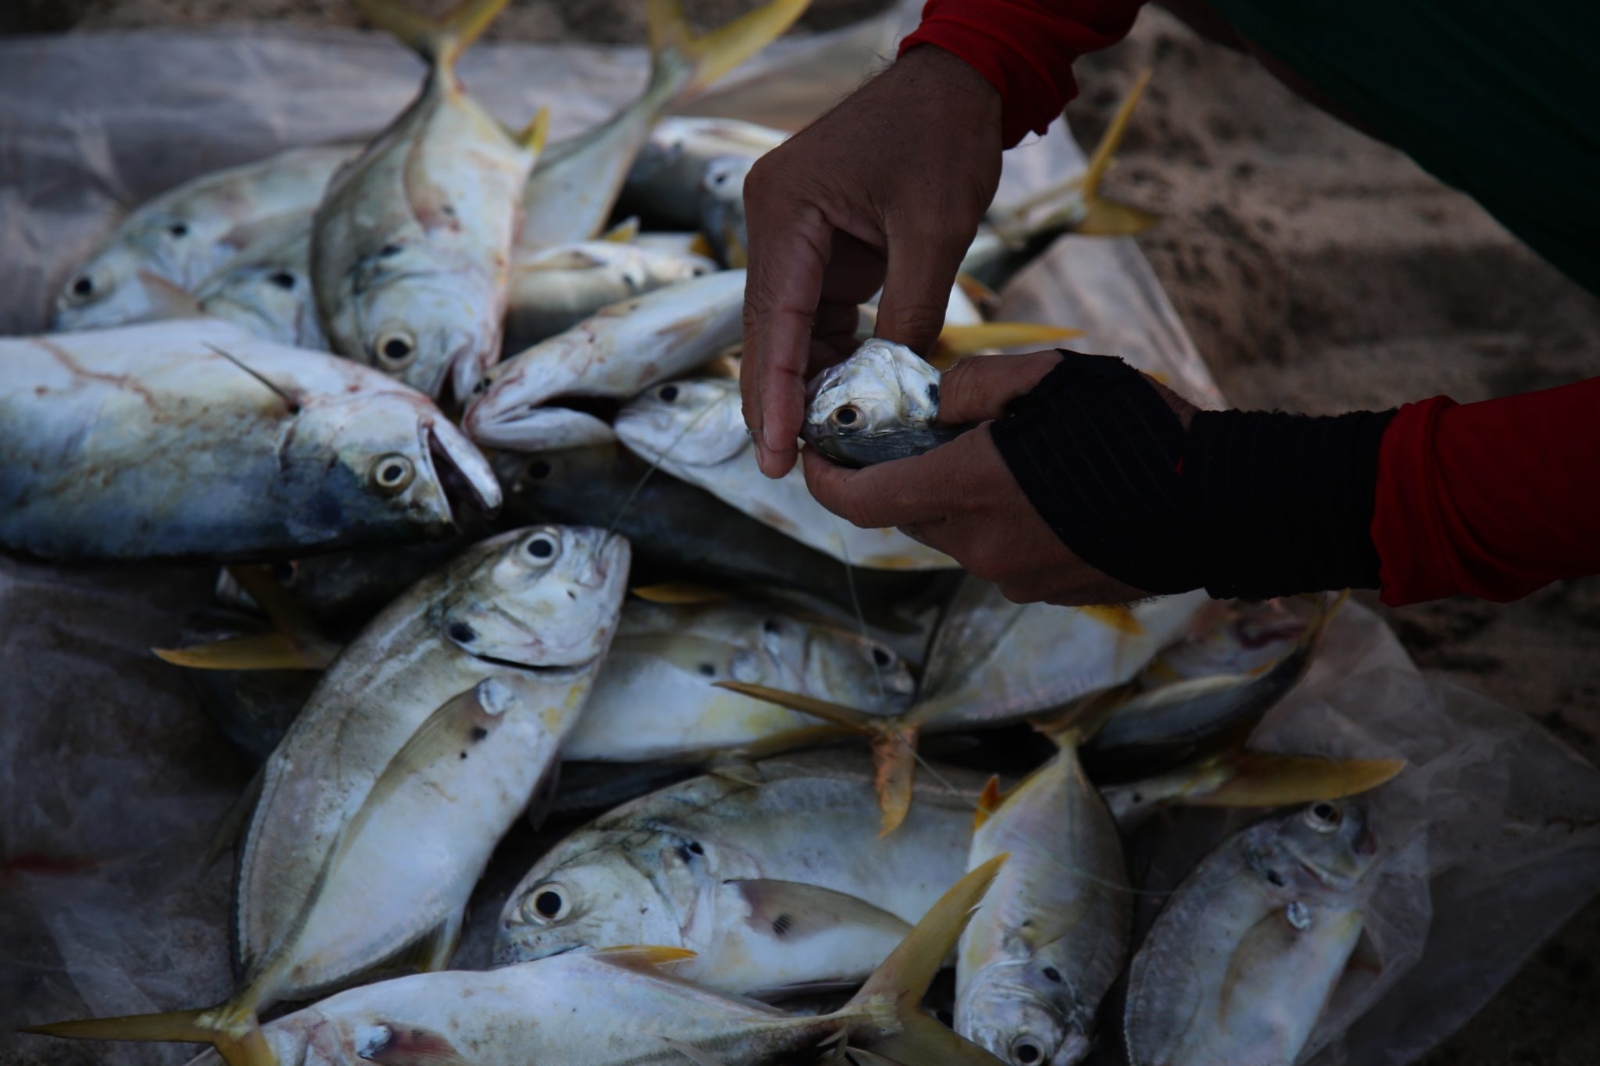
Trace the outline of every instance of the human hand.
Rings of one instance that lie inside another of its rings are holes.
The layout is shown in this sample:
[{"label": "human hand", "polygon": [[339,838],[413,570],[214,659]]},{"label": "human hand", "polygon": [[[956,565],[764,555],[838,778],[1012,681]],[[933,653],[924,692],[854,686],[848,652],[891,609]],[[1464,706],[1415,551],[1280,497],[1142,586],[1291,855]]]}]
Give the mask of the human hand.
[{"label": "human hand", "polygon": [[[963,360],[941,378],[939,421],[951,424],[981,423],[954,441],[916,457],[851,470],[832,464],[812,448],[804,451],[804,473],[813,496],[831,511],[859,526],[870,528],[894,526],[920,542],[948,554],[976,577],[996,583],[1009,600],[1020,603],[1041,601],[1065,605],[1124,603],[1149,595],[1090,566],[1076,556],[1038,514],[1013,477],[990,436],[990,424],[1012,400],[1031,390],[1060,360],[1054,351],[1015,356],[976,357]],[[1152,383],[1187,428],[1195,407],[1152,379]]]},{"label": "human hand", "polygon": [[930,46],[914,49],[833,110],[758,161],[744,183],[749,242],[741,386],[744,413],[763,473],[779,478],[793,468],[809,377],[853,352],[859,305],[882,287],[876,334],[926,354],[938,337],[955,274],[996,191],[1001,163],[1001,96],[978,72],[951,54]]}]

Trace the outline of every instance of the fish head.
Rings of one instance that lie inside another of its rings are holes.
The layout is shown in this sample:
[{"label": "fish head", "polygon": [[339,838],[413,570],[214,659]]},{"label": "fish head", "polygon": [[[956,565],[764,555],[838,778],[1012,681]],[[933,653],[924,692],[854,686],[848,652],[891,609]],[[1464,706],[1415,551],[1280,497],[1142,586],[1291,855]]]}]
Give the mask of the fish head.
[{"label": "fish head", "polygon": [[339,299],[326,324],[335,349],[391,375],[437,400],[449,394],[464,402],[500,354],[502,306],[491,294],[500,288],[475,265],[440,263],[431,259],[426,249],[395,243],[355,266],[345,298]]},{"label": "fish head", "polygon": [[819,373],[808,388],[808,403],[802,437],[812,444],[828,439],[869,437],[930,424],[938,413],[940,372],[905,346],[873,337],[862,344],[848,359]]},{"label": "fish head", "polygon": [[200,308],[204,313],[231,321],[256,335],[288,345],[310,348],[320,347],[325,343],[318,322],[309,274],[306,269],[286,264],[242,266],[227,270],[207,284],[200,297]]},{"label": "fish head", "polygon": [[641,276],[637,282],[631,276],[628,283],[638,292],[674,284],[715,273],[720,269],[719,264],[704,256],[690,252],[673,252],[663,249],[635,248],[628,266]]},{"label": "fish head", "polygon": [[[563,439],[562,430],[569,419],[556,408],[546,406],[547,402],[578,385],[593,356],[592,343],[575,329],[548,338],[505,361],[491,367],[474,383],[462,426],[472,438],[487,446],[526,451],[539,451],[575,445]],[[593,415],[585,415],[581,421],[600,422]],[[601,433],[601,441],[610,438]]]},{"label": "fish head", "polygon": [[222,214],[198,219],[168,210],[141,217],[134,226],[121,228],[113,240],[67,279],[54,302],[52,328],[61,331],[107,328],[160,316],[164,306],[171,301],[171,290],[191,290],[238,251],[236,245],[227,241],[233,224]]},{"label": "fish head", "polygon": [[466,503],[489,515],[498,510],[502,493],[487,458],[424,397],[352,363],[329,359],[346,370],[347,391],[313,398],[301,410],[284,445],[280,462],[289,479],[312,479],[315,483],[282,485],[287,498],[313,501],[310,506],[296,507],[288,517],[302,542],[334,545],[408,526],[426,536],[442,536],[455,526],[454,503]]},{"label": "fish head", "polygon": [[1302,866],[1320,882],[1339,887],[1353,886],[1360,881],[1375,862],[1378,852],[1377,841],[1369,828],[1366,806],[1353,801],[1323,800],[1309,805],[1286,819],[1280,832],[1284,847]]},{"label": "fish head", "polygon": [[1013,1066],[1070,1066],[1083,1060],[1092,1047],[1090,1038],[1094,1009],[1078,1010],[1069,998],[1066,1009],[1057,1005],[1064,1002],[1060,971],[1031,959],[1015,964],[994,964],[979,970],[961,994],[956,1013],[957,1028],[967,1038]]},{"label": "fish head", "polygon": [[667,872],[649,869],[655,853],[631,835],[626,839],[594,846],[593,838],[580,834],[539,861],[508,898],[496,930],[494,957],[496,966],[533,960],[569,952],[616,946],[641,945],[682,946],[685,934],[680,912],[659,880]]},{"label": "fish head", "polygon": [[714,466],[739,456],[751,443],[742,418],[737,382],[722,379],[700,378],[671,381],[651,387],[623,407],[618,413],[613,427],[618,437],[631,448],[650,459],[666,457],[673,462],[693,466]]},{"label": "fish head", "polygon": [[723,262],[730,267],[746,266],[748,238],[742,185],[754,161],[742,157],[726,156],[711,160],[705,168],[698,193],[698,207],[702,230]]},{"label": "fish head", "polygon": [[[826,625],[805,625],[781,619],[782,626],[799,630],[801,645],[799,655],[805,690],[818,695],[833,694],[830,699],[849,692],[856,706],[884,714],[906,709],[914,692],[915,682],[907,662],[886,645],[856,633]],[[784,639],[784,632],[775,633],[768,629],[766,639],[775,644]]]},{"label": "fish head", "polygon": [[703,203],[719,203],[730,206],[742,206],[744,182],[754,163],[752,159],[734,155],[726,155],[713,158],[707,163],[702,176],[700,189]]},{"label": "fish head", "polygon": [[539,669],[584,668],[598,663],[615,631],[627,582],[631,553],[627,539],[593,527],[546,525],[515,530],[483,541],[461,559],[449,592],[440,602],[435,619],[442,637],[472,656]]}]

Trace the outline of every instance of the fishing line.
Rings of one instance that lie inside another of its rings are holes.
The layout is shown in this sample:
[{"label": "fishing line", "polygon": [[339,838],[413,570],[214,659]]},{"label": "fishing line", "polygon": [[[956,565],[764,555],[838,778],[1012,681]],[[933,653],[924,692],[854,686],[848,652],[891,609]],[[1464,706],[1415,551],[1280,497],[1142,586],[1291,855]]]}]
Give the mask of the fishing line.
[{"label": "fishing line", "polygon": [[[854,577],[852,564],[846,536],[841,532],[836,531],[843,560],[847,588],[858,631],[864,642],[875,645],[869,633]],[[887,704],[887,693],[877,655],[868,655],[872,665],[880,706]],[[843,527],[843,521],[834,515],[836,527]]]}]

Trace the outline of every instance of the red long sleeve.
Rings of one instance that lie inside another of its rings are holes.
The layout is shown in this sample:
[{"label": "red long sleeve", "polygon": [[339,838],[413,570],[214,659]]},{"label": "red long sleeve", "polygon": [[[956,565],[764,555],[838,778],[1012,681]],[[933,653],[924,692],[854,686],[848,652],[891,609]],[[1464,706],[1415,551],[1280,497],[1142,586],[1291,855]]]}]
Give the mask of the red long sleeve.
[{"label": "red long sleeve", "polygon": [[1499,602],[1517,599],[1554,580],[1600,573],[1600,377],[1564,387],[1468,405],[1440,397],[1402,407],[1385,433],[1379,456],[1377,490],[1371,535],[1381,562],[1382,603],[1398,606],[1462,593]]},{"label": "red long sleeve", "polygon": [[1078,91],[1070,66],[1078,56],[1114,45],[1129,33],[1143,0],[927,0],[919,28],[901,42],[900,53],[928,43],[956,55],[982,74],[1001,94],[1003,105],[1003,134],[1006,148],[1017,144],[1030,130],[1043,134]]}]

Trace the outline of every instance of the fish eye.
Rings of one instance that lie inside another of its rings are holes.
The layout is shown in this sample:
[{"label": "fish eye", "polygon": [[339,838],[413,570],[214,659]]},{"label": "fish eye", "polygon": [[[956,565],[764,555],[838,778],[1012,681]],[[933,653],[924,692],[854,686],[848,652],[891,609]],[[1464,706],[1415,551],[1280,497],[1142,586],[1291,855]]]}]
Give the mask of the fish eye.
[{"label": "fish eye", "polygon": [[548,461],[542,459],[538,459],[530,463],[527,468],[526,472],[529,477],[536,479],[542,479],[548,477],[552,471],[552,467]]},{"label": "fish eye", "polygon": [[847,404],[835,409],[830,416],[830,420],[838,425],[847,427],[855,424],[860,417],[860,410],[852,405]]},{"label": "fish eye", "polygon": [[527,556],[541,563],[547,562],[554,558],[557,553],[558,545],[555,537],[546,533],[540,533],[532,536],[524,543],[523,549]]},{"label": "fish eye", "polygon": [[69,287],[69,293],[72,298],[79,301],[88,299],[95,294],[95,281],[89,274],[81,274],[73,279]]},{"label": "fish eye", "polygon": [[169,234],[176,238],[181,238],[187,236],[189,232],[189,228],[187,224],[181,221],[172,223],[168,228]]},{"label": "fish eye", "polygon": [[669,384],[661,388],[658,393],[659,398],[664,402],[670,403],[675,401],[679,395],[679,390],[677,386]]},{"label": "fish eye", "polygon": [[271,283],[284,290],[291,291],[296,287],[296,280],[294,275],[286,271],[278,271],[271,274],[268,279]]},{"label": "fish eye", "polygon": [[872,659],[878,667],[886,667],[890,666],[893,660],[889,652],[881,646],[874,645],[871,650]]},{"label": "fish eye", "polygon": [[378,362],[384,367],[392,370],[404,368],[414,360],[417,351],[415,338],[409,331],[398,330],[385,333],[378,338],[373,350]]},{"label": "fish eye", "polygon": [[370,479],[373,486],[381,492],[391,495],[397,494],[409,486],[415,475],[415,468],[411,460],[401,454],[388,454],[380,457],[371,468]]},{"label": "fish eye", "polygon": [[1319,802],[1308,808],[1305,817],[1307,824],[1313,829],[1321,833],[1329,833],[1337,829],[1342,820],[1342,814],[1338,807],[1330,803],[1324,802]]},{"label": "fish eye", "polygon": [[1025,1035],[1015,1039],[1011,1044],[1010,1055],[1012,1061],[1020,1066],[1034,1066],[1042,1061],[1044,1057],[1044,1052],[1038,1041],[1030,1036]]},{"label": "fish eye", "polygon": [[541,924],[548,924],[560,921],[569,915],[571,908],[571,902],[565,887],[556,882],[538,887],[525,898],[520,908],[524,917]]}]

